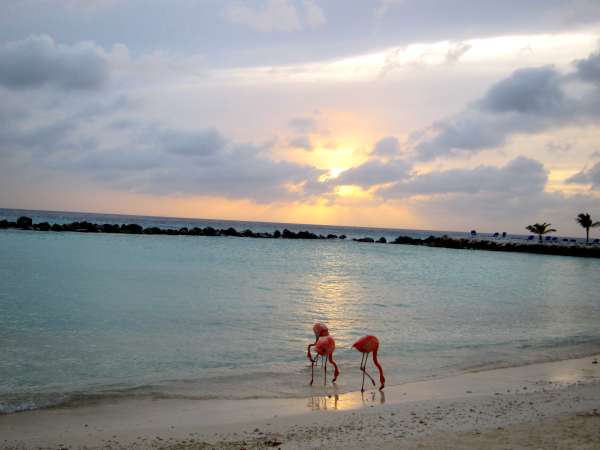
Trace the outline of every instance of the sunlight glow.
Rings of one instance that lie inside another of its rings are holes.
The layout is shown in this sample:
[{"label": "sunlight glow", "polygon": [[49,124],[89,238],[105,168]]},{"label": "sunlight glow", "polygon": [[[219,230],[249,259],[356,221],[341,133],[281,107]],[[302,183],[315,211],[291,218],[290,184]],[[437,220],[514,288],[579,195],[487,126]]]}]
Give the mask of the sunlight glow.
[{"label": "sunlight glow", "polygon": [[340,197],[346,197],[359,199],[363,199],[372,198],[372,194],[369,192],[362,189],[361,187],[353,185],[340,185],[342,186],[337,186],[335,190],[335,194]]},{"label": "sunlight glow", "polygon": [[213,73],[214,79],[234,82],[244,84],[283,82],[337,82],[371,80],[387,77],[392,72],[401,72],[419,67],[445,67],[459,62],[471,65],[478,64],[485,69],[491,60],[496,64],[521,63],[525,57],[530,65],[547,60],[550,54],[556,64],[567,64],[577,57],[583,57],[595,49],[600,35],[588,33],[564,33],[560,34],[515,35],[466,40],[462,42],[442,41],[431,43],[417,43],[384,49],[380,51],[341,59],[293,65],[267,66],[221,70]]}]

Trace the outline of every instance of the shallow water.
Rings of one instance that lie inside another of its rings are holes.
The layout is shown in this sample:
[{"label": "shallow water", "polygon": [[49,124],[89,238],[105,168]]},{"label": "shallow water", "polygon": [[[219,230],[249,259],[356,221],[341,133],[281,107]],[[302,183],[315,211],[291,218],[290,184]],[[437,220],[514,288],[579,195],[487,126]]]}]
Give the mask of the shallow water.
[{"label": "shallow water", "polygon": [[593,259],[392,245],[361,244],[347,241],[307,241],[206,237],[52,233],[9,230],[0,232],[0,411],[9,412],[68,401],[86,401],[107,396],[135,396],[213,398],[289,397],[309,395],[322,387],[319,372],[314,389],[306,386],[311,372],[304,353],[312,337],[311,324],[318,320],[328,324],[338,346],[335,355],[342,372],[338,385],[340,391],[358,389],[361,379],[358,365],[361,355],[349,348],[355,339],[366,333],[378,335],[382,344],[380,355],[389,385],[489,365],[508,365],[587,354],[600,350],[600,261]]}]

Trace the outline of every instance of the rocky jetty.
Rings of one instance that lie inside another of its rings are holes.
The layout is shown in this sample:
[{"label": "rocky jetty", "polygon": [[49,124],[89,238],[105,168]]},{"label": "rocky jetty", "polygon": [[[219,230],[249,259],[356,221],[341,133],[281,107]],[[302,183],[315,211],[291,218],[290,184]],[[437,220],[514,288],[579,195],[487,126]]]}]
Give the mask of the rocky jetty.
[{"label": "rocky jetty", "polygon": [[345,235],[339,236],[332,234],[325,236],[306,231],[293,232],[287,229],[281,231],[277,230],[273,233],[263,232],[254,232],[248,229],[239,231],[232,227],[225,229],[217,229],[209,226],[204,228],[195,227],[191,228],[184,227],[177,229],[163,229],[155,226],[144,228],[138,224],[96,224],[85,221],[62,224],[51,224],[44,222],[34,224],[31,218],[23,216],[15,222],[0,219],[0,229],[14,228],[24,230],[63,232],[100,233],[144,234],[159,235],[215,236],[286,239],[309,239],[313,240],[324,239],[345,239]]},{"label": "rocky jetty", "polygon": [[[97,224],[84,221],[64,224],[34,223],[30,217],[22,216],[15,221],[0,220],[0,229],[6,229],[10,228],[23,230],[59,232],[142,234],[148,235],[211,236],[238,237],[278,239],[319,240],[342,240],[347,239],[345,235],[338,236],[334,234],[323,235],[305,231],[294,232],[287,229],[281,231],[277,230],[272,233],[266,232],[254,232],[248,229],[239,231],[232,227],[225,229],[217,229],[209,226],[202,228],[196,227],[190,228],[184,227],[177,229],[163,229],[155,226],[144,228],[138,224]],[[376,240],[370,237],[354,238],[353,241],[364,243],[393,244],[414,245],[455,249],[517,252],[567,256],[588,257],[600,258],[600,245],[566,245],[552,241],[541,244],[533,243],[518,243],[510,241],[500,241],[476,239],[441,237],[430,236],[424,239],[401,236],[390,242],[383,236]]]},{"label": "rocky jetty", "polygon": [[424,239],[414,238],[406,236],[401,236],[389,243],[393,244],[414,245],[455,249],[497,251],[531,253],[553,255],[585,257],[595,257],[600,258],[600,247],[596,246],[572,245],[563,245],[551,243],[538,244],[534,243],[499,242],[491,240],[458,238],[451,238],[447,236],[438,237],[430,236]]}]

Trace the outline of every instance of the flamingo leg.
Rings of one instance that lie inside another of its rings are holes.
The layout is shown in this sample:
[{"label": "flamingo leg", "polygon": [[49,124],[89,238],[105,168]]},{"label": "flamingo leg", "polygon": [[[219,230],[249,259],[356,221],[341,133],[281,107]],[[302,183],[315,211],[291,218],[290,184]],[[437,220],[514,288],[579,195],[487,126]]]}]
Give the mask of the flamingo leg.
[{"label": "flamingo leg", "polygon": [[361,359],[360,369],[363,373],[362,379],[361,392],[362,393],[364,392],[364,388],[365,372],[363,366],[365,354],[362,354]]},{"label": "flamingo leg", "polygon": [[312,359],[311,347],[315,345],[316,341],[315,343],[311,344],[308,345],[307,352],[307,358],[312,362],[314,362],[313,357]]},{"label": "flamingo leg", "polygon": [[[363,374],[367,376],[371,381],[374,387],[376,385],[375,381],[370,374],[366,371],[366,367],[369,353],[366,353],[366,356],[363,368],[362,367],[363,373]],[[364,375],[363,377],[363,383],[364,381]]]},{"label": "flamingo leg", "polygon": [[336,380],[339,375],[339,370],[337,365],[333,359],[333,353],[330,353],[328,358],[330,363],[334,366],[334,376],[332,380],[332,383],[335,383]]},{"label": "flamingo leg", "polygon": [[323,355],[322,364],[323,364],[324,372],[324,386],[326,386],[326,382],[327,364],[327,360],[325,355]]},{"label": "flamingo leg", "polygon": [[312,386],[314,379],[314,371],[315,361],[311,359],[311,377],[310,386]]}]

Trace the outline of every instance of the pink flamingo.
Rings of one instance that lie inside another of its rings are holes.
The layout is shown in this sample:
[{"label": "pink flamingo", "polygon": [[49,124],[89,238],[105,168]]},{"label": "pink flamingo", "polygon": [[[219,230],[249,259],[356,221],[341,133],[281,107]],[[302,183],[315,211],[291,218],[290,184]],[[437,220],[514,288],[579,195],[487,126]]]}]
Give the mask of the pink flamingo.
[{"label": "pink flamingo", "polygon": [[[331,383],[335,383],[339,373],[338,367],[334,360],[332,356],[335,349],[335,343],[334,339],[330,336],[325,336],[320,338],[319,338],[316,344],[314,344],[317,355],[322,357],[322,363],[324,370],[324,385],[326,385],[327,359],[334,367],[334,377]],[[314,368],[317,357],[313,361],[311,358],[311,378],[310,385],[312,385],[314,380]]]},{"label": "pink flamingo", "polygon": [[307,350],[307,356],[311,363],[316,363],[316,358],[313,360],[311,352],[311,347],[316,345],[320,337],[329,336],[328,328],[325,324],[317,322],[313,326],[313,331],[315,335],[315,341],[313,344],[309,344]]},{"label": "pink flamingo", "polygon": [[382,367],[377,357],[379,346],[379,341],[377,337],[370,335],[362,337],[354,343],[352,347],[357,349],[362,355],[360,368],[363,373],[361,392],[364,392],[364,388],[365,374],[371,380],[374,387],[376,383],[373,378],[366,372],[366,364],[368,359],[369,353],[373,353],[373,361],[379,372],[380,382],[380,390],[384,389],[385,383],[385,379]]}]

